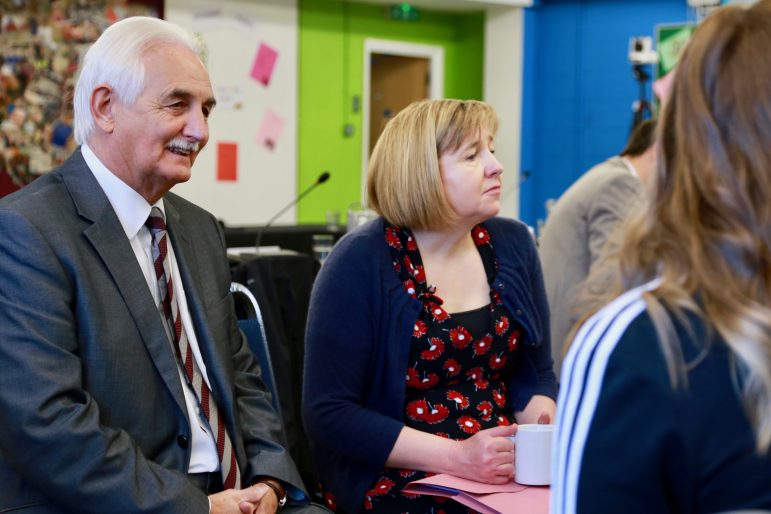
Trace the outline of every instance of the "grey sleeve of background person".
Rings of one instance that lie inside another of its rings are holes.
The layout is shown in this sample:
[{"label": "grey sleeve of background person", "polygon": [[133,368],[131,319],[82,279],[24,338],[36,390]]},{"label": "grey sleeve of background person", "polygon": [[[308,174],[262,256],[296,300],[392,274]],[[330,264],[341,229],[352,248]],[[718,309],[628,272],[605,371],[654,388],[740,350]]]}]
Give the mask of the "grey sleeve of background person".
[{"label": "grey sleeve of background person", "polygon": [[588,228],[588,245],[590,257],[590,273],[598,262],[606,249],[606,245],[615,231],[620,228],[620,224],[639,204],[643,196],[643,185],[638,177],[629,173],[615,176],[604,185],[602,189],[598,190],[596,198],[592,202],[587,218]]},{"label": "grey sleeve of background person", "polygon": [[566,337],[579,316],[578,299],[582,284],[595,265],[600,263],[606,244],[622,221],[639,202],[643,195],[643,184],[637,177],[630,173],[619,157],[614,157],[587,172],[563,194],[552,211],[542,235],[539,248],[551,313],[552,355],[555,362],[555,370],[559,376]]},{"label": "grey sleeve of background person", "polygon": [[618,175],[606,183],[604,188],[598,194],[588,214],[589,238],[590,272],[606,251],[606,244],[616,230],[620,228],[622,223],[641,202],[643,195],[643,185],[640,179],[631,174]]}]

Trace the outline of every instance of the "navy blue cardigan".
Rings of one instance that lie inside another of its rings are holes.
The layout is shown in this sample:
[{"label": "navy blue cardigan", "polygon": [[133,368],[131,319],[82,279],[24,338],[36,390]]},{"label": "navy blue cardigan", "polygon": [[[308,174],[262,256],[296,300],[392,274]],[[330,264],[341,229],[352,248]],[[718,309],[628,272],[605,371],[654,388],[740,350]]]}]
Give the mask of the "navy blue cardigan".
[{"label": "navy blue cardigan", "polygon": [[[360,512],[365,492],[384,465],[404,424],[405,379],[413,327],[422,303],[407,294],[392,264],[392,257],[384,238],[385,220],[379,218],[350,233],[338,242],[319,273],[313,288],[307,326],[303,391],[303,418],[317,468],[325,485],[336,494],[337,503],[348,513]],[[492,286],[501,294],[503,303],[527,333],[514,377],[507,385],[514,410],[522,410],[534,394],[556,398],[557,388],[550,351],[548,308],[538,255],[527,226],[517,221],[494,218],[485,222],[499,262],[499,272]]]}]

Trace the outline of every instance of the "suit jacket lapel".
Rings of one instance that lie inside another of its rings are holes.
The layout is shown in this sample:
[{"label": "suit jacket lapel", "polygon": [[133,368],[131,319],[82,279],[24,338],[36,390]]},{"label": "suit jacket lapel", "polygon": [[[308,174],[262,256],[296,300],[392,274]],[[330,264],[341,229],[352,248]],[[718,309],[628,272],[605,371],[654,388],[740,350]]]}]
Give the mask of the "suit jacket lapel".
[{"label": "suit jacket lapel", "polygon": [[83,231],[84,236],[89,240],[103,262],[125,301],[138,330],[159,373],[183,413],[187,416],[183,393],[175,358],[163,325],[163,320],[144,279],[130,244],[125,237],[115,237],[124,234],[122,226],[104,193],[83,159],[78,149],[62,168],[62,179],[67,187],[80,215],[90,223]]}]

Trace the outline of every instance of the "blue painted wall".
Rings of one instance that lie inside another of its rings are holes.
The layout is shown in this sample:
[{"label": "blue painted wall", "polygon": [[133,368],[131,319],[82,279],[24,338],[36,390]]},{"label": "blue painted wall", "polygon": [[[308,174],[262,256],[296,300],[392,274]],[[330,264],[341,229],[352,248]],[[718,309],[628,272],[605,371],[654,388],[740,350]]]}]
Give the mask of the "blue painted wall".
[{"label": "blue painted wall", "polygon": [[[629,39],[634,36],[650,36],[655,40],[655,25],[666,23],[681,23],[695,20],[695,14],[687,5],[686,0],[539,0],[525,13],[525,38],[521,170],[530,176],[521,183],[520,218],[534,227],[546,216],[545,201],[551,198],[557,198],[584,172],[593,165],[621,151],[626,141],[632,121],[632,105],[639,95],[639,87],[632,75],[632,66],[628,58]],[[647,99],[651,98],[650,81],[647,90]]]}]

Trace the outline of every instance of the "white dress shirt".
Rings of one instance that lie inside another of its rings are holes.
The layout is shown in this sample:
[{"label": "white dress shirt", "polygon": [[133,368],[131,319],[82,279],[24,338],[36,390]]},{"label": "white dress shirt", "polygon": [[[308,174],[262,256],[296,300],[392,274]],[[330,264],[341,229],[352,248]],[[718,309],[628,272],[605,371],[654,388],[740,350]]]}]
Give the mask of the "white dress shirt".
[{"label": "white dress shirt", "polygon": [[[80,149],[88,166],[106,195],[120,222],[130,243],[156,305],[159,305],[160,299],[151,252],[151,234],[145,224],[153,206],[159,207],[165,215],[162,199],[152,206],[137,192],[108,170],[88,146],[84,143]],[[200,411],[199,403],[192,389],[188,384],[181,368],[177,365],[191,427],[191,456],[188,473],[199,473],[219,470],[220,464],[215,443],[210,431],[207,421]],[[205,365],[201,356],[172,244],[169,237],[168,252],[175,295],[182,321],[192,352],[207,385],[211,388]]]}]

